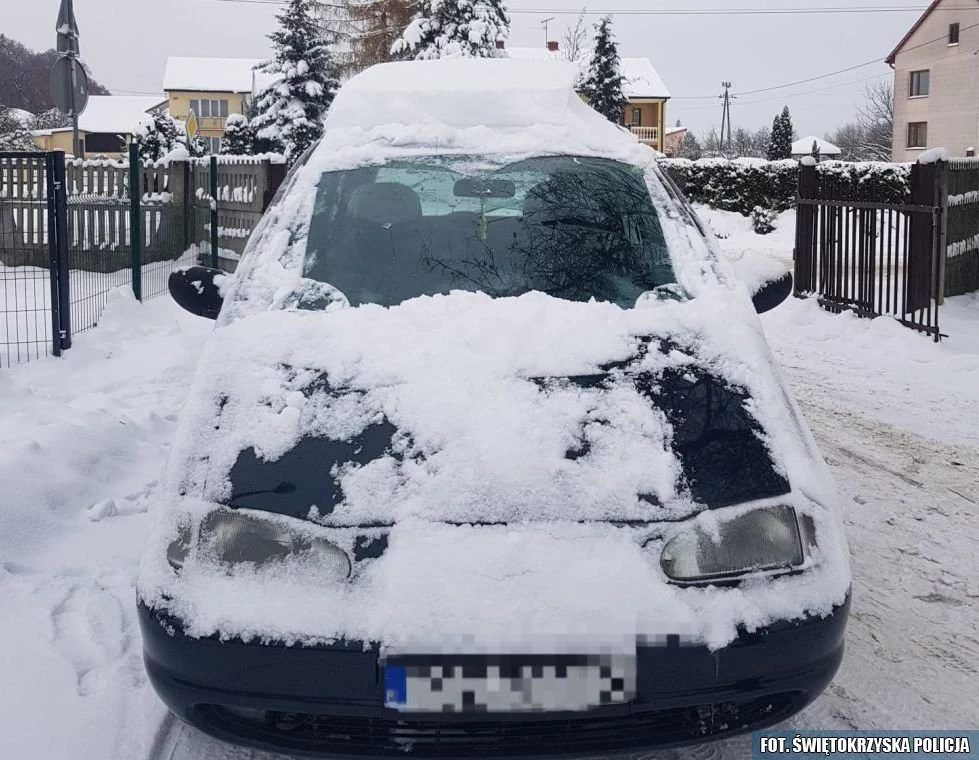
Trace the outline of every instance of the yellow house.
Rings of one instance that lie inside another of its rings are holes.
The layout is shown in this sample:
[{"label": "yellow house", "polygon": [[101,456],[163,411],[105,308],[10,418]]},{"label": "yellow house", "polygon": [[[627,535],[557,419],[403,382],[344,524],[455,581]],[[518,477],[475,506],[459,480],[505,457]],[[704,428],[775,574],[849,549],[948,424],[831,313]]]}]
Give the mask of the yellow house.
[{"label": "yellow house", "polygon": [[[85,110],[79,118],[79,131],[81,147],[81,157],[117,159],[124,156],[133,137],[134,132],[139,123],[166,106],[166,99],[162,96],[91,96]],[[32,131],[32,138],[37,148],[47,151],[63,151],[70,156],[74,154],[73,131],[70,127]]]},{"label": "yellow house", "polygon": [[199,134],[208,141],[212,153],[219,153],[228,116],[232,114],[246,114],[256,93],[269,83],[270,77],[257,69],[264,61],[252,59],[169,57],[166,66],[163,87],[167,94],[170,114],[172,118],[185,123],[192,110],[197,116]]},{"label": "yellow house", "polygon": [[671,96],[668,89],[648,58],[621,58],[621,72],[625,80],[623,91],[628,100],[623,122],[636,135],[639,140],[661,152],[666,153],[666,105]]},{"label": "yellow house", "polygon": [[[622,122],[641,142],[665,153],[666,143],[666,104],[671,95],[649,58],[621,58],[621,72],[624,79],[623,91],[629,102],[624,112]],[[507,47],[500,41],[498,47],[506,50],[506,57],[527,60],[545,60],[566,61],[559,48],[559,42],[549,41],[546,47],[538,48]],[[578,63],[582,70],[588,66],[588,55]]]}]

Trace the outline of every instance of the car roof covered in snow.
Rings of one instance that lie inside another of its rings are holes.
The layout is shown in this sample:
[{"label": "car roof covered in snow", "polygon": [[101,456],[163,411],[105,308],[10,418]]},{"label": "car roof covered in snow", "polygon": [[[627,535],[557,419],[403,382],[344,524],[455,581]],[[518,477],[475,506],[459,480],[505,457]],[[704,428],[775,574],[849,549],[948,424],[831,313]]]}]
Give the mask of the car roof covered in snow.
[{"label": "car roof covered in snow", "polygon": [[271,77],[256,69],[264,63],[262,59],[234,58],[168,57],[164,77],[163,88],[168,91],[181,90],[186,91],[246,93],[256,92],[271,82]]},{"label": "car roof covered in snow", "polygon": [[[328,115],[325,146],[360,144],[371,141],[402,145],[426,145],[449,149],[470,146],[482,153],[497,152],[505,141],[511,150],[552,152],[556,148],[587,142],[620,149],[637,144],[634,137],[587,106],[574,91],[575,67],[561,62],[502,59],[442,59],[381,64],[368,69],[349,80],[338,93]],[[519,148],[514,146],[513,136],[521,135]]]}]

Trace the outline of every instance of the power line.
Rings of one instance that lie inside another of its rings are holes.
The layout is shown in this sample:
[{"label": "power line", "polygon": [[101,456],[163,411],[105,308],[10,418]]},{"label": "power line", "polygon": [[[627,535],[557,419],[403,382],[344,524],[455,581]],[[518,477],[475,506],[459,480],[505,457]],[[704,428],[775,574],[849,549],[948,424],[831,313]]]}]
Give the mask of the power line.
[{"label": "power line", "polygon": [[[738,96],[747,96],[769,92],[809,83],[839,75],[884,62],[884,58],[877,58],[869,61],[824,74],[780,85],[740,92]],[[943,36],[909,47],[902,48],[904,52],[915,50],[940,42],[947,41],[947,34]],[[683,98],[674,98],[675,100],[686,99],[712,99],[717,96],[690,96]],[[975,28],[979,28],[979,22],[961,29],[960,31],[965,31]]]}]

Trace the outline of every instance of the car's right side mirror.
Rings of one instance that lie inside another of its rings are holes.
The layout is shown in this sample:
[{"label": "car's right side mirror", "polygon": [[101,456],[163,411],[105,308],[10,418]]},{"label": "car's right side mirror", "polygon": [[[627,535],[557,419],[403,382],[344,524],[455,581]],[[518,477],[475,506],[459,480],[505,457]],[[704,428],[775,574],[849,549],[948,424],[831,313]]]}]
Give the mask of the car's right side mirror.
[{"label": "car's right side mirror", "polygon": [[198,266],[176,270],[169,276],[168,287],[172,298],[183,308],[193,314],[210,319],[217,319],[223,305],[223,297],[218,286],[218,277],[228,277],[227,273],[221,270]]},{"label": "car's right side mirror", "polygon": [[793,288],[793,275],[787,271],[782,277],[767,282],[753,294],[752,300],[758,314],[762,314],[772,310],[783,303],[791,295]]}]

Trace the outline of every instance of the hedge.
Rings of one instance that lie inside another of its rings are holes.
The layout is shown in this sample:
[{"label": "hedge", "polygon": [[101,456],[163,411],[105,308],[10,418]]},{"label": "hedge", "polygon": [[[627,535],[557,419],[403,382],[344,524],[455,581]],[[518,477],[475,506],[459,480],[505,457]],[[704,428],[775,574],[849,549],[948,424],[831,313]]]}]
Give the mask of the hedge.
[{"label": "hedge", "polygon": [[[757,207],[782,211],[794,208],[799,178],[799,163],[793,160],[771,162],[759,159],[729,159],[710,158],[693,161],[682,159],[663,159],[661,165],[691,201],[702,203],[718,209],[738,212],[749,217]],[[907,203],[910,199],[910,164],[870,163],[855,163],[827,161],[818,164],[817,169],[824,182],[844,184],[847,195],[855,200],[873,200],[877,202]]]}]

